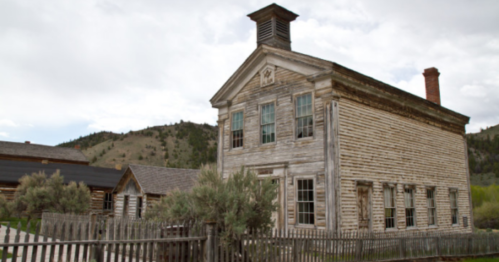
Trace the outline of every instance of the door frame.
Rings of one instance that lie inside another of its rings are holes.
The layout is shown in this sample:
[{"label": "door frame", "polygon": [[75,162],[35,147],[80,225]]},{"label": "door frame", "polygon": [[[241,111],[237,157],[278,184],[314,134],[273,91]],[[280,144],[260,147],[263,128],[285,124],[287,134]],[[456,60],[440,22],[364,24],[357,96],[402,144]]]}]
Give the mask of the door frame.
[{"label": "door frame", "polygon": [[356,209],[355,207],[356,212],[357,226],[357,230],[360,231],[360,223],[359,218],[358,201],[359,201],[358,194],[358,190],[360,187],[369,189],[368,190],[368,211],[369,217],[368,228],[368,232],[372,232],[372,202],[373,182],[371,181],[356,181],[355,192],[355,197],[356,201],[355,203]]}]

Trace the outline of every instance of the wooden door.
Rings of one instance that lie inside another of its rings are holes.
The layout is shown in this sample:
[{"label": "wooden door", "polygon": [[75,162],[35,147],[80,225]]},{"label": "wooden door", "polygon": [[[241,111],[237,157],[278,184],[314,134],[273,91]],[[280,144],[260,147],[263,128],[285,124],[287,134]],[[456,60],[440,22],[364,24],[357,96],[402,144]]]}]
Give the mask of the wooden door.
[{"label": "wooden door", "polygon": [[357,189],[357,209],[358,213],[359,231],[369,231],[370,229],[370,221],[371,217],[370,210],[370,188],[367,186],[358,186]]}]

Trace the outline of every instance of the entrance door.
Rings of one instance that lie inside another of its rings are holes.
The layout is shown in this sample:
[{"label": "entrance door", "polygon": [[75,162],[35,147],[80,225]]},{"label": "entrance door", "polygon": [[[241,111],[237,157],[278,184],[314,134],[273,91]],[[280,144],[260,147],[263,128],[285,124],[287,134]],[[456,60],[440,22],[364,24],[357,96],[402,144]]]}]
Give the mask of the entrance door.
[{"label": "entrance door", "polygon": [[357,204],[358,217],[359,227],[359,231],[369,231],[370,229],[370,219],[371,219],[369,199],[370,191],[370,187],[368,186],[363,186],[359,185],[358,187],[357,185],[357,195],[358,193],[357,199],[358,203]]}]

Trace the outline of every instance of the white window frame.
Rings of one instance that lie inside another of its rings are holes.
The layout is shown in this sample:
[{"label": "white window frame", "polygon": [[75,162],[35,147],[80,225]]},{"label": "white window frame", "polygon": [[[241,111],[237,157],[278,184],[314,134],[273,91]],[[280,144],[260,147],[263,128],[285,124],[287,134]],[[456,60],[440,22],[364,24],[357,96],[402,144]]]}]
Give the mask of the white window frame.
[{"label": "white window frame", "polygon": [[[315,104],[314,97],[314,93],[309,91],[305,92],[294,95],[294,106],[293,110],[294,118],[294,139],[297,140],[308,139],[312,139],[315,137],[316,131],[315,127],[314,110]],[[299,118],[304,118],[307,117],[311,117],[312,121],[312,136],[298,137],[298,124]],[[298,117],[298,99],[301,97],[306,96],[308,95],[312,96],[311,97],[311,113],[308,115],[301,115],[303,116]]]},{"label": "white window frame", "polygon": [[[277,129],[276,118],[277,104],[275,100],[260,104],[259,109],[260,107],[259,113],[258,111],[260,122],[259,120],[260,125],[258,133],[259,139],[260,137],[260,145],[271,145],[277,143]],[[273,105],[274,107],[274,121],[273,123],[269,123],[263,124],[263,108],[269,105]],[[263,126],[274,125],[274,141],[270,142],[263,143]]]},{"label": "white window frame", "polygon": [[[238,110],[230,113],[230,148],[233,149],[244,148],[244,119],[245,117],[244,110]],[[242,124],[241,129],[233,130],[234,116],[236,114],[237,114],[240,113],[242,114]],[[234,131],[238,131],[240,130],[242,133],[242,137],[241,139],[242,145],[237,147],[234,147],[234,140],[233,142],[234,136]]]},{"label": "white window frame", "polygon": [[[428,215],[428,226],[431,227],[437,227],[438,225],[437,214],[436,195],[436,188],[434,187],[427,187],[426,190],[427,209]],[[433,214],[433,219],[434,223],[432,224],[430,224],[431,218],[430,220],[431,214],[432,212]],[[432,198],[427,197],[429,196],[429,191],[433,192],[432,193]],[[431,199],[433,200],[433,205],[430,204]],[[433,213],[432,211],[433,209]]]},{"label": "white window frame", "polygon": [[[397,229],[397,185],[395,184],[384,184],[383,187],[383,193],[384,213],[384,218],[385,230],[392,230]],[[387,227],[387,219],[386,215],[387,209],[393,209],[393,217],[391,217],[393,220],[393,226],[391,227]],[[393,202],[393,206],[387,206],[386,193],[385,194],[386,189],[389,189],[393,191],[393,195],[390,197],[393,197],[392,204]]]},{"label": "white window frame", "polygon": [[[315,176],[296,176],[294,179],[295,191],[296,195],[295,196],[295,226],[297,227],[310,228],[314,228],[316,227],[317,217],[317,185]],[[301,180],[312,180],[313,186],[313,195],[314,199],[312,200],[314,212],[313,210],[314,219],[313,223],[309,224],[301,223],[299,221],[299,213],[300,215],[298,196],[298,181]]]},{"label": "white window frame", "polygon": [[[404,204],[406,228],[414,228],[417,226],[416,213],[416,206],[415,201],[416,203],[415,197],[416,187],[414,186],[405,186],[404,189]],[[408,225],[408,220],[409,216],[408,212],[412,212],[412,225]]]},{"label": "white window frame", "polygon": [[[451,213],[451,225],[455,226],[459,225],[459,208],[458,195],[458,189],[454,188],[450,188],[452,189],[449,189],[449,198]],[[455,196],[455,206],[453,206],[452,195],[454,194]],[[453,217],[454,217],[453,213],[454,209],[455,211],[456,222],[454,224]]]}]

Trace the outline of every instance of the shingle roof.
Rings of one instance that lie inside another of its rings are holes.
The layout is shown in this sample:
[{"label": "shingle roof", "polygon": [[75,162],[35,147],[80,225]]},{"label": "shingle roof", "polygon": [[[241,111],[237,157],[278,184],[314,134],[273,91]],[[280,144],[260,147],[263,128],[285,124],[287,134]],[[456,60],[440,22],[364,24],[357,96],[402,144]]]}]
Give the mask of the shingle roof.
[{"label": "shingle roof", "polygon": [[33,144],[19,143],[12,142],[0,141],[0,155],[7,155],[23,157],[33,157],[47,159],[53,159],[73,161],[84,162],[88,162],[88,161],[84,154],[79,150],[71,148],[49,146]]},{"label": "shingle roof", "polygon": [[201,170],[169,168],[150,166],[134,165],[129,165],[129,169],[130,169],[140,185],[143,192],[150,194],[156,194],[163,195],[170,191],[177,189],[184,191],[190,190],[194,185]]},{"label": "shingle roof", "polygon": [[61,174],[64,178],[65,183],[72,181],[78,182],[83,181],[87,186],[91,186],[109,188],[114,188],[122,176],[124,172],[123,170],[119,170],[108,168],[104,168],[81,165],[55,163],[43,164],[35,162],[14,161],[0,160],[0,182],[9,183],[17,183],[20,178],[26,174],[30,175],[35,172],[44,171],[47,177],[49,177],[59,169]]}]

